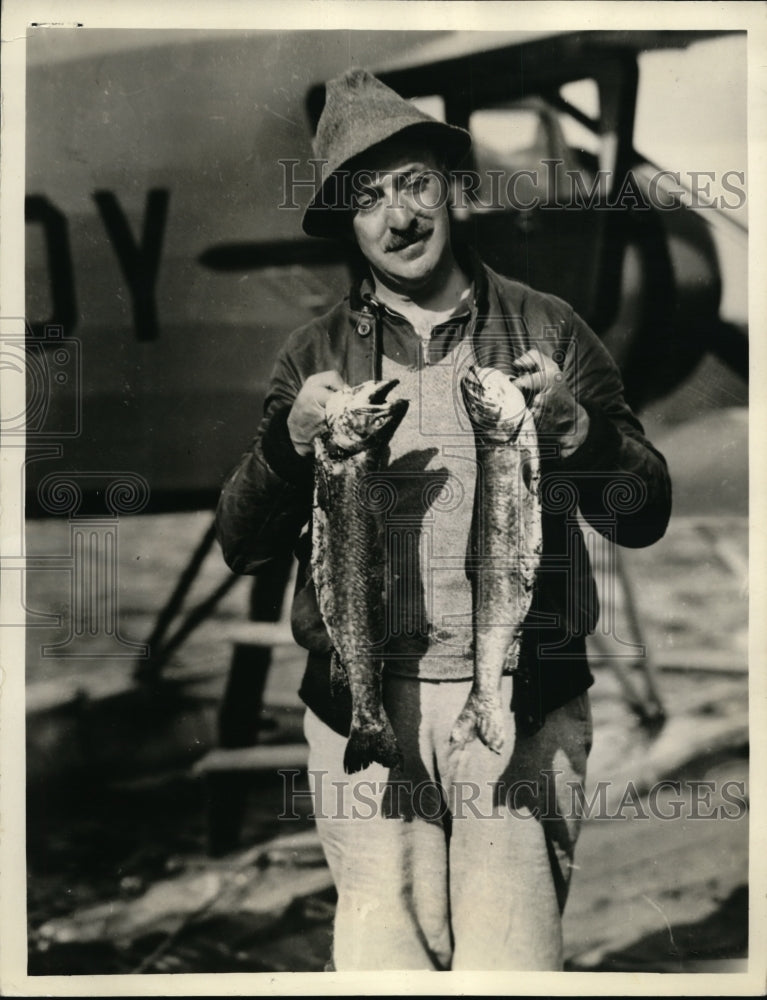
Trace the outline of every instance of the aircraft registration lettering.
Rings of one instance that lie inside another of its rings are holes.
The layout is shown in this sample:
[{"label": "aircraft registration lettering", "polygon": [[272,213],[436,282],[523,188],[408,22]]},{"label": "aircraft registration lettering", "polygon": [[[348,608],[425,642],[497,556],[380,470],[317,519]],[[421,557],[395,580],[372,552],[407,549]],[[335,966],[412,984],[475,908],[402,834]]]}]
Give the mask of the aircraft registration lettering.
[{"label": "aircraft registration lettering", "polygon": [[[163,188],[155,188],[148,191],[140,241],[135,238],[125,213],[114,191],[96,190],[93,197],[127,285],[131,300],[134,329],[138,341],[156,340],[159,335],[156,288],[171,192]],[[64,213],[45,195],[29,195],[25,201],[25,222],[42,225],[54,314],[43,322],[32,324],[37,332],[52,324],[60,325],[71,334],[77,324],[78,314],[76,290],[68,222]]]}]

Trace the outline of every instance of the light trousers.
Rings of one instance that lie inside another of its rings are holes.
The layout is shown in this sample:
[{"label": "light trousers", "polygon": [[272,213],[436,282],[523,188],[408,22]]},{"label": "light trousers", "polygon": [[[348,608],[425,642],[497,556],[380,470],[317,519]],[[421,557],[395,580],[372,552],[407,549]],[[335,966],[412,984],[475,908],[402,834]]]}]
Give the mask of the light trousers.
[{"label": "light trousers", "polygon": [[[589,698],[586,692],[548,715],[542,730],[516,740],[513,713],[506,711],[506,741],[501,755],[492,752],[476,739],[459,751],[450,751],[449,734],[469,691],[471,681],[427,682],[390,676],[384,681],[384,703],[404,756],[404,767],[396,772],[375,764],[353,775],[345,775],[342,762],[346,741],[307,709],[304,728],[309,747],[309,775],[318,832],[338,892],[332,960],[336,970],[559,970],[562,966],[561,914],[566,900],[581,814],[582,791],[592,734]],[[503,678],[503,705],[510,705],[512,678]]]}]

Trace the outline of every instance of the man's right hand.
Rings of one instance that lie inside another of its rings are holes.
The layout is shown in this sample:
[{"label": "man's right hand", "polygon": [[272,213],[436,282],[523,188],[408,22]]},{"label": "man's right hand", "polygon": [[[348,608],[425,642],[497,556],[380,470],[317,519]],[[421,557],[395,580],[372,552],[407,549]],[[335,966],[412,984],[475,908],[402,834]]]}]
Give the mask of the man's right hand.
[{"label": "man's right hand", "polygon": [[345,384],[338,372],[331,370],[309,376],[304,383],[294,401],[287,419],[288,432],[294,448],[298,454],[305,456],[313,453],[313,442],[315,437],[325,426],[325,406],[331,394],[344,388]]}]

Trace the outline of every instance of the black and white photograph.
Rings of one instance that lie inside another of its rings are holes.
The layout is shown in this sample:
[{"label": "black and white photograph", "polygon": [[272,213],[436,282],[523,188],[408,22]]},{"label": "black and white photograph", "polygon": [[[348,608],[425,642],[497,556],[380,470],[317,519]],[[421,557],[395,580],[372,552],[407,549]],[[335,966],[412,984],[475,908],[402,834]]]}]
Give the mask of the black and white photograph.
[{"label": "black and white photograph", "polygon": [[765,987],[763,837],[765,744],[761,508],[762,346],[749,338],[763,323],[766,8],[756,3],[305,2],[160,4],[8,3],[3,21],[0,343],[2,745],[0,867],[4,943],[0,987],[4,996],[341,994],[762,995]]}]

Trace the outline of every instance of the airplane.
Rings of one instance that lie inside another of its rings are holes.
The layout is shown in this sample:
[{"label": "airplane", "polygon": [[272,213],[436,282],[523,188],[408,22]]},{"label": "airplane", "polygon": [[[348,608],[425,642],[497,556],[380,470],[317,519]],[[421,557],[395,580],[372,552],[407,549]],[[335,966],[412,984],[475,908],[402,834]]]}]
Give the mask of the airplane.
[{"label": "airplane", "polygon": [[[343,255],[331,243],[302,236],[300,207],[311,193],[310,136],[324,97],[321,82],[351,62],[371,65],[386,83],[474,133],[474,161],[465,165],[502,180],[531,169],[540,187],[519,185],[519,205],[464,198],[458,226],[471,231],[490,266],[570,301],[607,343],[622,368],[628,398],[639,409],[672,393],[709,352],[722,363],[721,380],[742,404],[747,371],[746,236],[741,213],[726,210],[746,198],[737,160],[718,205],[695,210],[685,206],[684,176],[652,190],[657,168],[633,144],[642,58],[670,50],[670,65],[696,46],[732,58],[744,35],[689,31],[536,33],[412,32],[324,32],[321,51],[314,32],[68,31],[40,27],[28,37],[26,263],[29,376],[28,437],[60,439],[64,454],[28,463],[28,513],[46,513],[38,487],[48,473],[130,471],[147,481],[147,510],[208,508],[256,425],[273,357],[286,333],[323,311],[347,290],[348,276]],[[735,309],[721,310],[725,267],[729,286],[740,282]],[[579,205],[551,203],[550,161],[559,198],[581,191]],[[85,485],[87,501],[97,503],[100,484],[93,475]],[[604,209],[622,191],[622,205]]]},{"label": "airplane", "polygon": [[[491,267],[570,301],[603,339],[622,369],[627,395],[650,429],[670,427],[712,411],[742,409],[747,403],[748,350],[745,143],[745,33],[724,31],[419,32],[349,31],[314,31],[68,30],[39,27],[28,35],[26,171],[27,432],[26,509],[30,519],[62,512],[52,498],[61,480],[76,481],[81,495],[79,513],[103,511],[111,480],[122,474],[141,484],[139,512],[212,509],[223,481],[255,431],[274,355],[287,334],[331,306],[348,289],[349,263],[342,248],[303,236],[299,220],[313,185],[311,137],[324,101],[324,81],[351,65],[363,65],[430,113],[471,130],[475,148],[462,176],[490,179],[490,187],[461,187],[454,212],[455,229],[474,241]],[[157,669],[169,653],[168,629],[214,540],[211,526],[190,558],[148,641]],[[174,649],[208,613],[232,582],[229,577],[170,637]],[[709,85],[707,131],[687,138],[678,135]],[[657,162],[641,143],[650,138],[671,155]],[[716,67],[743,85],[716,90]]]}]

